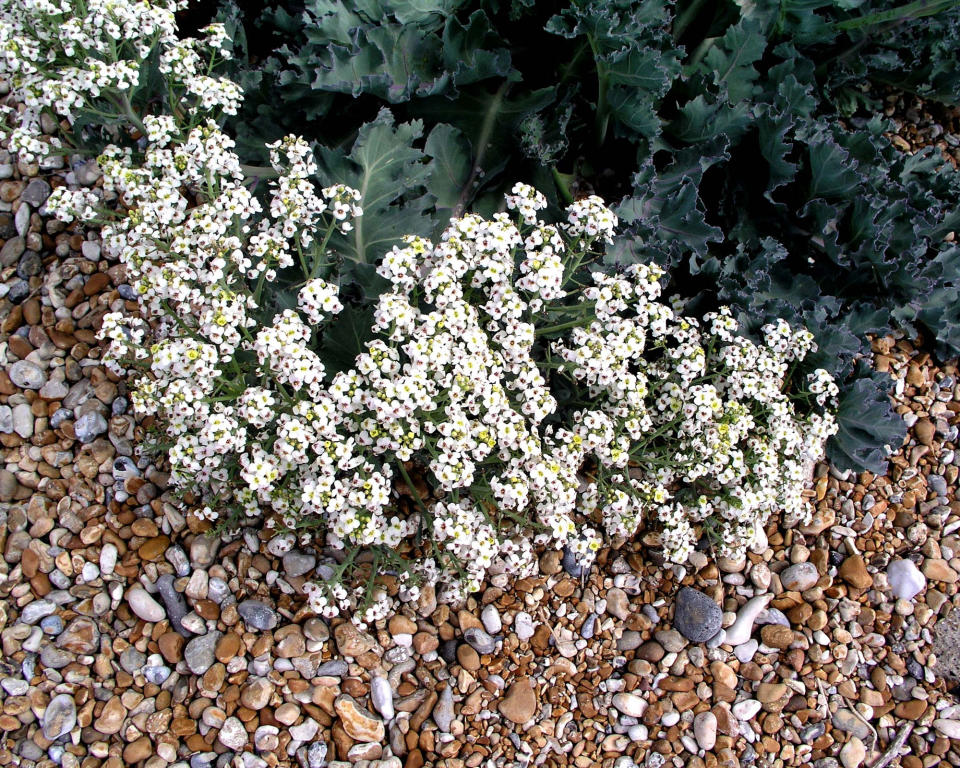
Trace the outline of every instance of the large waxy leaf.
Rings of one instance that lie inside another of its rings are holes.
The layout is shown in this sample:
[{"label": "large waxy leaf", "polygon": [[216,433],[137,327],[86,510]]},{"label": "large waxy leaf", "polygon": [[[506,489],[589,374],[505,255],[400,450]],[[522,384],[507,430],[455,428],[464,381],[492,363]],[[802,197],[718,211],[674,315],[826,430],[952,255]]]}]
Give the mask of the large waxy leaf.
[{"label": "large waxy leaf", "polygon": [[888,393],[890,377],[861,367],[858,378],[844,386],[837,414],[839,432],[828,443],[828,458],[840,469],[867,470],[877,474],[884,474],[887,466],[887,455],[901,446],[906,435],[906,428],[902,420],[892,409]]},{"label": "large waxy leaf", "polygon": [[372,263],[406,234],[425,235],[432,229],[433,221],[427,214],[433,203],[432,195],[425,193],[431,170],[424,153],[412,144],[423,136],[422,122],[416,121],[395,125],[393,115],[384,108],[375,120],[362,127],[350,153],[346,154],[341,150],[322,148],[320,174],[325,184],[344,183],[359,190],[362,196],[363,215],[356,219],[353,230],[346,235],[338,235],[333,245],[336,251],[350,262]]}]

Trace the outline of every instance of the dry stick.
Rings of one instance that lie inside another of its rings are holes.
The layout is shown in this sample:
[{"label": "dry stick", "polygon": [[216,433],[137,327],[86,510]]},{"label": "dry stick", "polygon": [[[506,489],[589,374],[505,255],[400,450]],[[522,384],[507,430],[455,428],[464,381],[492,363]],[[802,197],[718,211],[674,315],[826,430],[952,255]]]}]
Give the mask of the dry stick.
[{"label": "dry stick", "polygon": [[884,754],[875,762],[871,768],[884,768],[898,757],[898,752],[903,746],[912,731],[914,727],[914,723],[906,722],[897,734]]}]

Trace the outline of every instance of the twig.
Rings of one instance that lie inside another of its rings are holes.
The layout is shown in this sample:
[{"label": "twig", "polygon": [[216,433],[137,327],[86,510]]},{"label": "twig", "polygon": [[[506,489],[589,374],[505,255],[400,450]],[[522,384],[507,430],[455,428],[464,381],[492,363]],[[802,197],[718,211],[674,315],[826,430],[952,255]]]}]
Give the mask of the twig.
[{"label": "twig", "polygon": [[897,759],[899,750],[901,749],[914,728],[914,723],[906,722],[897,734],[883,755],[875,762],[871,768],[884,768],[895,759]]}]

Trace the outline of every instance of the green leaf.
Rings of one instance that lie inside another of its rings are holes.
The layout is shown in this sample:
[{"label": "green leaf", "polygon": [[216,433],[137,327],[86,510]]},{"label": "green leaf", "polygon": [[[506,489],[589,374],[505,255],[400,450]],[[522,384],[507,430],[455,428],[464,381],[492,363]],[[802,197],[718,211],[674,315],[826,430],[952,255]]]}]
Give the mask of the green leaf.
[{"label": "green leaf", "polygon": [[319,152],[320,176],[325,184],[343,183],[360,190],[363,215],[355,220],[353,230],[346,235],[338,234],[331,242],[333,249],[349,261],[360,263],[373,263],[405,235],[427,235],[431,230],[434,222],[425,212],[433,205],[432,197],[424,190],[432,172],[423,153],[412,144],[422,136],[423,126],[420,120],[396,125],[390,110],[382,109],[375,120],[362,127],[349,155],[342,151],[323,147]]},{"label": "green leaf", "polygon": [[432,158],[429,191],[435,199],[438,220],[442,223],[448,219],[451,213],[466,196],[470,178],[472,151],[470,143],[460,130],[448,124],[440,123],[430,132],[425,145],[425,153]]},{"label": "green leaf", "polygon": [[809,188],[810,198],[836,198],[845,199],[857,190],[860,179],[856,171],[857,164],[846,150],[830,137],[823,136],[808,143],[808,154],[811,178]]},{"label": "green leaf", "polygon": [[760,23],[747,17],[728,29],[720,41],[707,52],[700,66],[701,71],[710,76],[715,84],[725,86],[731,104],[736,104],[752,96],[757,88],[756,84],[759,74],[753,65],[762,57],[767,45],[767,40],[760,27]]},{"label": "green leaf", "polygon": [[329,324],[324,331],[321,344],[320,355],[326,368],[328,377],[351,369],[354,365],[356,356],[365,351],[367,343],[375,337],[372,330],[373,320],[373,310],[371,306],[359,307],[348,304]]},{"label": "green leaf", "polygon": [[889,453],[900,448],[906,435],[906,428],[900,416],[893,411],[888,393],[889,377],[861,366],[854,381],[845,385],[841,394],[837,416],[839,431],[827,444],[827,457],[841,470],[869,471],[878,474],[885,474]]}]

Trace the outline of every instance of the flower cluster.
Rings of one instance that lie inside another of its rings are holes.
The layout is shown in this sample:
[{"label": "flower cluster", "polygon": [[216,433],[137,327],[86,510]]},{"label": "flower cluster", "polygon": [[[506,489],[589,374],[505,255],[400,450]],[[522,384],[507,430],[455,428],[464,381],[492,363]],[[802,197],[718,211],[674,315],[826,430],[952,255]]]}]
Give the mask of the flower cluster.
[{"label": "flower cluster", "polygon": [[[215,116],[235,109],[237,93],[194,76],[200,50],[222,48],[223,29],[210,28],[205,44],[174,39],[170,4],[89,2],[99,31],[148,15],[138,58],[159,44],[164,72],[186,104],[212,114],[187,120],[185,108],[143,118],[139,150],[110,146],[100,159],[106,188],[122,197],[130,212],[102,229],[105,246],[119,255],[140,298],[140,317],[105,316],[102,332],[110,365],[140,367],[133,402],[140,415],[156,414],[170,439],[171,481],[195,498],[202,515],[232,526],[263,516],[281,548],[320,541],[336,556],[322,582],[305,589],[313,609],[326,617],[348,609],[360,623],[384,616],[395,599],[416,600],[420,580],[440,584],[443,598],[455,601],[478,587],[487,571],[525,575],[535,567],[534,545],[564,547],[588,562],[603,536],[632,536],[644,521],[659,521],[667,557],[682,563],[705,532],[723,555],[737,556],[755,539],[768,515],[782,509],[803,516],[804,465],[819,455],[836,425],[828,412],[837,387],[822,370],[810,375],[808,390],[788,392],[788,373],[813,347],[811,334],[781,322],[765,327],[761,344],[744,337],[726,309],[699,319],[684,316],[661,297],[661,269],[638,263],[615,275],[589,267],[616,232],[617,216],[595,195],[575,201],[558,224],[545,221],[546,197],[521,183],[504,199],[507,212],[454,219],[436,242],[410,236],[384,255],[376,269],[389,285],[373,305],[373,323],[359,353],[345,369],[326,364],[323,346],[346,309],[328,245],[332,231],[346,232],[362,211],[359,191],[340,184],[319,188],[312,179],[318,168],[306,141],[292,136],[268,146],[276,177],[258,197],[249,189],[232,141],[218,126]],[[90,221],[94,199],[61,187],[47,202],[51,210]],[[351,567],[373,574],[375,587],[362,607],[363,590],[344,580]],[[270,288],[278,280],[293,292],[283,303],[273,299]],[[392,573],[391,590],[379,576]],[[360,549],[374,558],[360,563]]]}]

